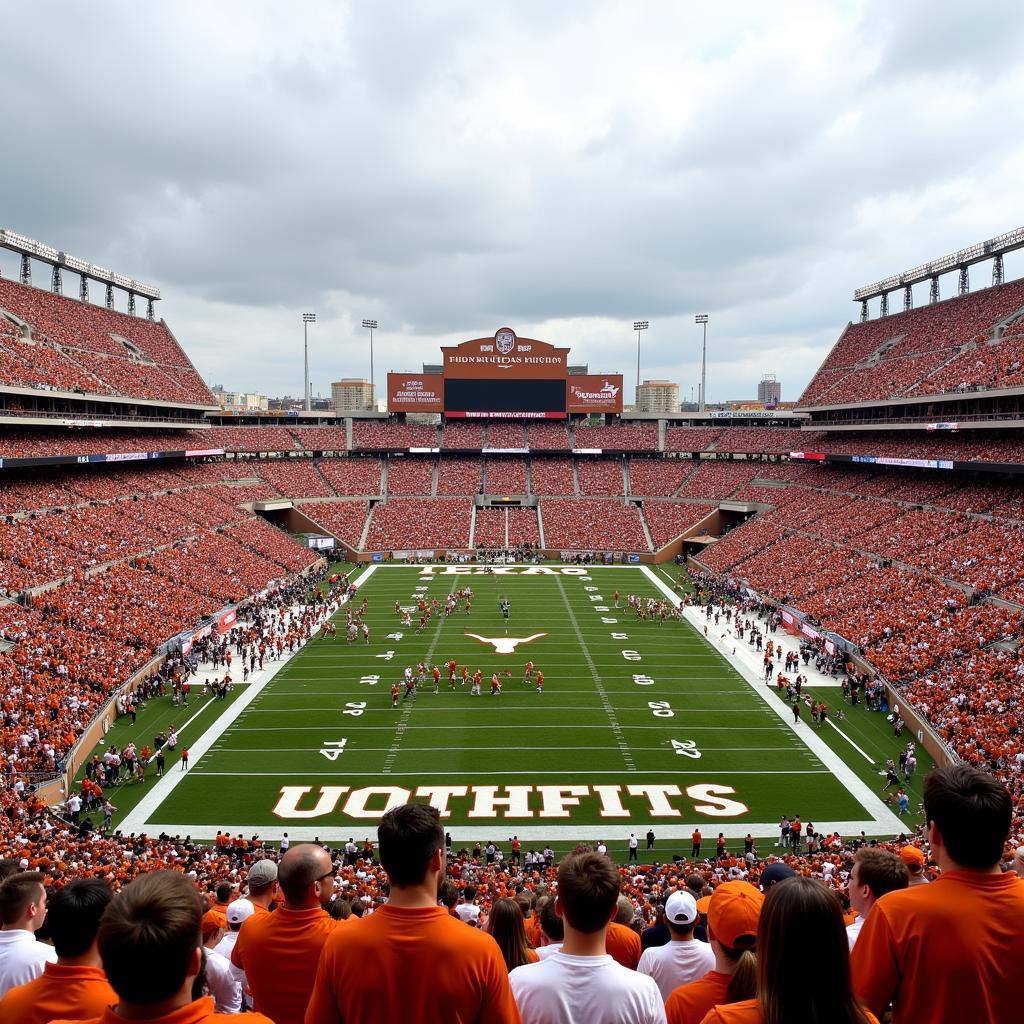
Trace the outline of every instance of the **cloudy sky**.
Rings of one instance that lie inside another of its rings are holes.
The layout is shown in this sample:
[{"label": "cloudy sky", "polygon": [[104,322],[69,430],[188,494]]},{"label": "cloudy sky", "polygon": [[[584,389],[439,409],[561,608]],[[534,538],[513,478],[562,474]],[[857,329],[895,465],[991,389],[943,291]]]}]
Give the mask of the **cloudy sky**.
[{"label": "cloudy sky", "polygon": [[[795,399],[855,310],[852,289],[1024,223],[1024,5],[1009,0],[719,4],[563,2],[210,3],[23,4],[0,0],[5,33],[0,85],[5,117],[0,224],[162,288],[160,311],[209,383],[276,394],[302,392],[302,311],[319,314],[309,338],[314,392],[343,375],[369,374],[365,318],[377,318],[376,377],[438,359],[438,346],[512,326],[519,334],[572,346],[574,359],[636,379],[635,319],[647,319],[642,375],[677,380],[686,396],[699,378],[700,336],[693,314],[710,314],[708,399],[751,396],[763,371],[780,376],[784,399]],[[1024,275],[1024,255],[1007,259],[1008,277]],[[988,284],[990,270],[977,267],[971,284]],[[4,275],[17,271],[10,254],[0,254]]]}]

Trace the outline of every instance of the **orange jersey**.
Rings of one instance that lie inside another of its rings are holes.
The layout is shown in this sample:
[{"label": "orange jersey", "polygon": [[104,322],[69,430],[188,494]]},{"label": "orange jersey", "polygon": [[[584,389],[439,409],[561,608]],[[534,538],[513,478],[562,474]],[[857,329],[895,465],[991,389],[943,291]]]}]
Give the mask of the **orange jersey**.
[{"label": "orange jersey", "polygon": [[110,985],[102,968],[65,966],[54,963],[46,963],[42,974],[29,982],[11,989],[0,1001],[0,1019],[7,1024],[46,1024],[56,1018],[89,1018],[102,1015],[107,1008],[117,1003],[118,997]]},{"label": "orange jersey", "polygon": [[[203,997],[188,1004],[169,1014],[147,1018],[146,1024],[208,1024],[215,1021],[221,1024],[237,1023],[237,1015],[216,1013],[214,1001],[211,997]],[[122,1017],[109,1007],[101,1016],[85,1021],[58,1020],[53,1024],[125,1024],[129,1018]],[[246,1014],[246,1024],[276,1024],[260,1013]]]},{"label": "orange jersey", "polygon": [[608,927],[606,938],[606,952],[622,965],[632,970],[636,970],[641,954],[641,939],[632,929],[612,921]]},{"label": "orange jersey", "polygon": [[669,997],[665,1007],[668,1024],[700,1024],[712,1007],[725,1002],[731,976],[712,970],[699,979],[676,988]]}]

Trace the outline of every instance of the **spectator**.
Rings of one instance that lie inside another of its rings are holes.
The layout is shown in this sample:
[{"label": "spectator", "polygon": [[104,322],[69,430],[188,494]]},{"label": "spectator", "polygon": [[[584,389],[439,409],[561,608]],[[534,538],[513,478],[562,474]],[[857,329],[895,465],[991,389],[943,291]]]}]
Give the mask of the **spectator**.
[{"label": "spectator", "polygon": [[476,889],[473,885],[468,885],[463,892],[463,901],[458,904],[455,908],[456,916],[463,922],[474,926],[478,926],[480,915],[480,908],[476,903]]},{"label": "spectator", "polygon": [[619,897],[617,914],[608,925],[606,940],[606,952],[621,965],[631,970],[636,970],[641,956],[641,943],[639,934],[631,927],[637,914],[629,897],[624,895]]},{"label": "spectator", "polygon": [[89,1018],[100,1015],[118,1000],[102,969],[96,940],[101,917],[112,897],[112,891],[108,883],[98,878],[78,878],[58,891],[48,905],[47,926],[57,957],[56,962],[46,962],[42,976],[10,990],[0,1001],[0,1019],[7,1024],[44,1024],[58,1018]]},{"label": "spectator", "polygon": [[493,938],[453,920],[437,902],[438,885],[445,868],[444,833],[437,808],[409,804],[387,812],[378,826],[379,857],[390,881],[389,902],[355,926],[344,926],[329,939],[321,957],[305,1024],[339,1024],[343,1021],[457,1024],[474,1020],[514,1024],[519,1020],[502,955]]},{"label": "spectator", "polygon": [[906,845],[899,850],[899,858],[908,871],[909,886],[915,886],[928,884],[929,880],[925,875],[924,870],[927,860],[924,852],[915,846]]},{"label": "spectator", "polygon": [[758,928],[757,997],[739,1002],[715,1007],[705,1017],[705,1024],[774,1024],[789,1020],[826,1021],[830,1024],[877,1024],[877,1019],[859,1006],[850,983],[849,952],[840,904],[833,895],[815,879],[795,877],[775,885],[765,901]]},{"label": "spectator", "polygon": [[795,876],[796,872],[789,864],[780,861],[770,864],[760,875],[760,888],[766,896],[775,885]]},{"label": "spectator", "polygon": [[865,923],[853,953],[854,984],[869,1007],[880,1015],[892,1001],[894,1024],[965,1020],[981,1024],[1002,1024],[1019,1018],[1024,1001],[1024,975],[1019,968],[1024,959],[1024,890],[1013,872],[1001,874],[999,868],[1010,827],[1013,805],[1008,789],[989,774],[961,763],[935,769],[925,781],[924,802],[931,852],[942,873],[930,886],[913,886],[880,899]]},{"label": "spectator", "polygon": [[336,870],[327,852],[319,845],[303,844],[291,847],[280,862],[278,881],[285,902],[272,914],[255,914],[242,926],[231,955],[231,962],[245,973],[255,1009],[271,1018],[275,1024],[301,1024],[315,979],[318,961],[327,938],[335,928],[346,926],[327,915],[323,907],[331,898]]},{"label": "spectator", "polygon": [[666,1001],[666,1013],[669,1024],[699,1024],[713,1006],[750,999],[756,991],[756,946],[759,921],[764,895],[747,882],[736,881],[720,884],[711,896],[706,898],[709,940],[715,959],[714,968],[700,979],[677,988]]},{"label": "spectator", "polygon": [[553,954],[561,951],[564,940],[564,925],[562,917],[556,912],[555,901],[552,896],[545,896],[538,902],[539,910],[537,914],[539,922],[541,942],[537,949],[539,959],[542,960]]},{"label": "spectator", "polygon": [[[241,898],[234,901],[227,907],[226,915],[227,928],[213,950],[229,960],[237,940],[238,933],[245,921],[255,913],[255,906],[250,899]],[[244,972],[238,972],[244,976]],[[237,971],[233,964],[232,968]]]},{"label": "spectator", "polygon": [[561,951],[548,957],[542,963],[518,968],[509,977],[524,1024],[585,1021],[595,1024],[617,1021],[664,1022],[666,1013],[655,981],[625,968],[605,952],[607,927],[617,911],[620,882],[618,870],[606,857],[590,852],[569,855],[559,864],[556,911],[562,919],[566,937]]},{"label": "spectator", "polygon": [[663,902],[658,902],[655,908],[655,919],[653,924],[643,930],[641,934],[641,942],[642,956],[647,949],[662,946],[670,942],[672,937],[665,922],[665,908]]},{"label": "spectator", "polygon": [[53,947],[38,941],[34,933],[43,925],[47,910],[47,897],[42,873],[18,872],[8,877],[0,886],[0,998],[16,986],[25,984],[42,974],[45,964],[57,962],[57,954]]},{"label": "spectator", "polygon": [[526,964],[538,962],[539,958],[535,950],[530,947],[526,935],[522,911],[516,901],[511,899],[500,899],[495,901],[487,918],[486,930],[497,942],[509,971]]},{"label": "spectator", "polygon": [[[162,870],[145,874],[125,888],[105,911],[99,927],[98,946],[104,970],[118,998],[117,1007],[107,1010],[95,1024],[121,1024],[126,1021],[170,1020],[199,1024],[223,1020],[214,1010],[213,998],[192,998],[201,981],[203,968],[201,941],[202,902],[190,880],[177,872]],[[272,1024],[266,1017],[256,1013],[247,1019],[247,1024]],[[189,1007],[187,1016],[177,1012]]]},{"label": "spectator", "polygon": [[714,968],[715,958],[709,944],[694,939],[693,932],[699,916],[696,902],[690,892],[676,891],[669,896],[665,904],[664,918],[671,935],[671,941],[665,945],[648,949],[641,956],[637,970],[653,978],[658,986],[663,1000],[667,1001],[674,989],[702,977]]},{"label": "spectator", "polygon": [[869,912],[879,898],[889,892],[907,888],[909,876],[906,866],[900,857],[886,850],[863,846],[858,852],[849,879],[849,897],[851,907],[858,915],[855,921],[847,926],[848,945],[852,950]]},{"label": "spectator", "polygon": [[[257,915],[273,910],[276,906],[275,899],[277,894],[278,864],[267,857],[250,866],[246,879],[248,892],[247,897]],[[282,855],[287,852],[288,846],[283,846]]]}]

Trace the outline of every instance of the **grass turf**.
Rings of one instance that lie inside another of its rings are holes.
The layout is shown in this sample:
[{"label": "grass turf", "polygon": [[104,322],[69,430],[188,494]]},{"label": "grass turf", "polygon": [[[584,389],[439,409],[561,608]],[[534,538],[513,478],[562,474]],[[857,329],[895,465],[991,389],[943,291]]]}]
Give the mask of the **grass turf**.
[{"label": "grass turf", "polygon": [[[830,822],[871,820],[859,798],[689,623],[637,621],[630,609],[614,609],[613,593],[663,596],[637,568],[601,568],[582,574],[449,575],[413,568],[381,567],[369,578],[356,601],[367,598],[371,643],[318,639],[287,663],[150,814],[149,822],[203,836],[218,830],[298,833],[306,825],[325,838],[371,833],[389,792],[379,791],[352,803],[352,791],[395,788],[399,801],[425,787],[452,786],[445,825],[457,836],[501,839],[516,832],[527,838],[616,837],[633,831],[680,835],[699,823],[707,844],[719,830],[770,836],[769,823],[794,812],[826,829]],[[841,733],[828,727],[815,734],[876,793],[880,762],[900,749],[881,715],[850,709]],[[475,698],[461,685],[450,691],[446,672],[435,696],[432,683],[393,709],[389,689],[406,665],[445,663],[450,658],[484,672],[483,695]],[[472,611],[434,617],[422,633],[400,628],[394,602],[410,606],[422,595],[440,600],[467,583],[475,590]],[[465,633],[498,639],[540,636],[506,656]],[[523,682],[523,666],[529,658],[546,674],[543,695]],[[498,697],[488,695],[491,672],[510,672]],[[920,768],[910,797],[916,810],[927,760],[919,750]],[[513,809],[499,805],[508,787],[524,787]],[[124,787],[120,817],[144,787]],[[503,595],[512,603],[506,625],[497,604]],[[640,787],[677,786],[680,793],[652,791]],[[827,690],[825,700],[837,704],[838,690]]]}]

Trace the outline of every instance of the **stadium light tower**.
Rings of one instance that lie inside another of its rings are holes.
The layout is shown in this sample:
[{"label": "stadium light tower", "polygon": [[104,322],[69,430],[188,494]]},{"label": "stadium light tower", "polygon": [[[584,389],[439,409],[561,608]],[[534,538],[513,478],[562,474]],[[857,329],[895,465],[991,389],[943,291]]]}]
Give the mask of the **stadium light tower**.
[{"label": "stadium light tower", "polygon": [[636,382],[637,392],[635,396],[635,405],[638,401],[638,391],[640,384],[640,346],[641,332],[649,328],[649,322],[645,321],[634,321],[633,328],[637,335],[637,377]]},{"label": "stadium light tower", "polygon": [[302,319],[304,327],[304,408],[306,412],[311,412],[311,402],[309,372],[308,353],[308,327],[309,323],[315,323],[317,318],[315,313],[311,313],[307,312],[302,314]]},{"label": "stadium light tower", "polygon": [[704,413],[706,406],[706,335],[709,318],[708,314],[698,314],[695,318],[695,323],[703,326],[703,336],[702,359],[699,411]]},{"label": "stadium light tower", "polygon": [[375,320],[362,319],[362,327],[369,330],[370,346],[370,374],[371,396],[371,404],[376,411],[374,380],[373,340],[373,333],[378,327],[378,322]]}]

